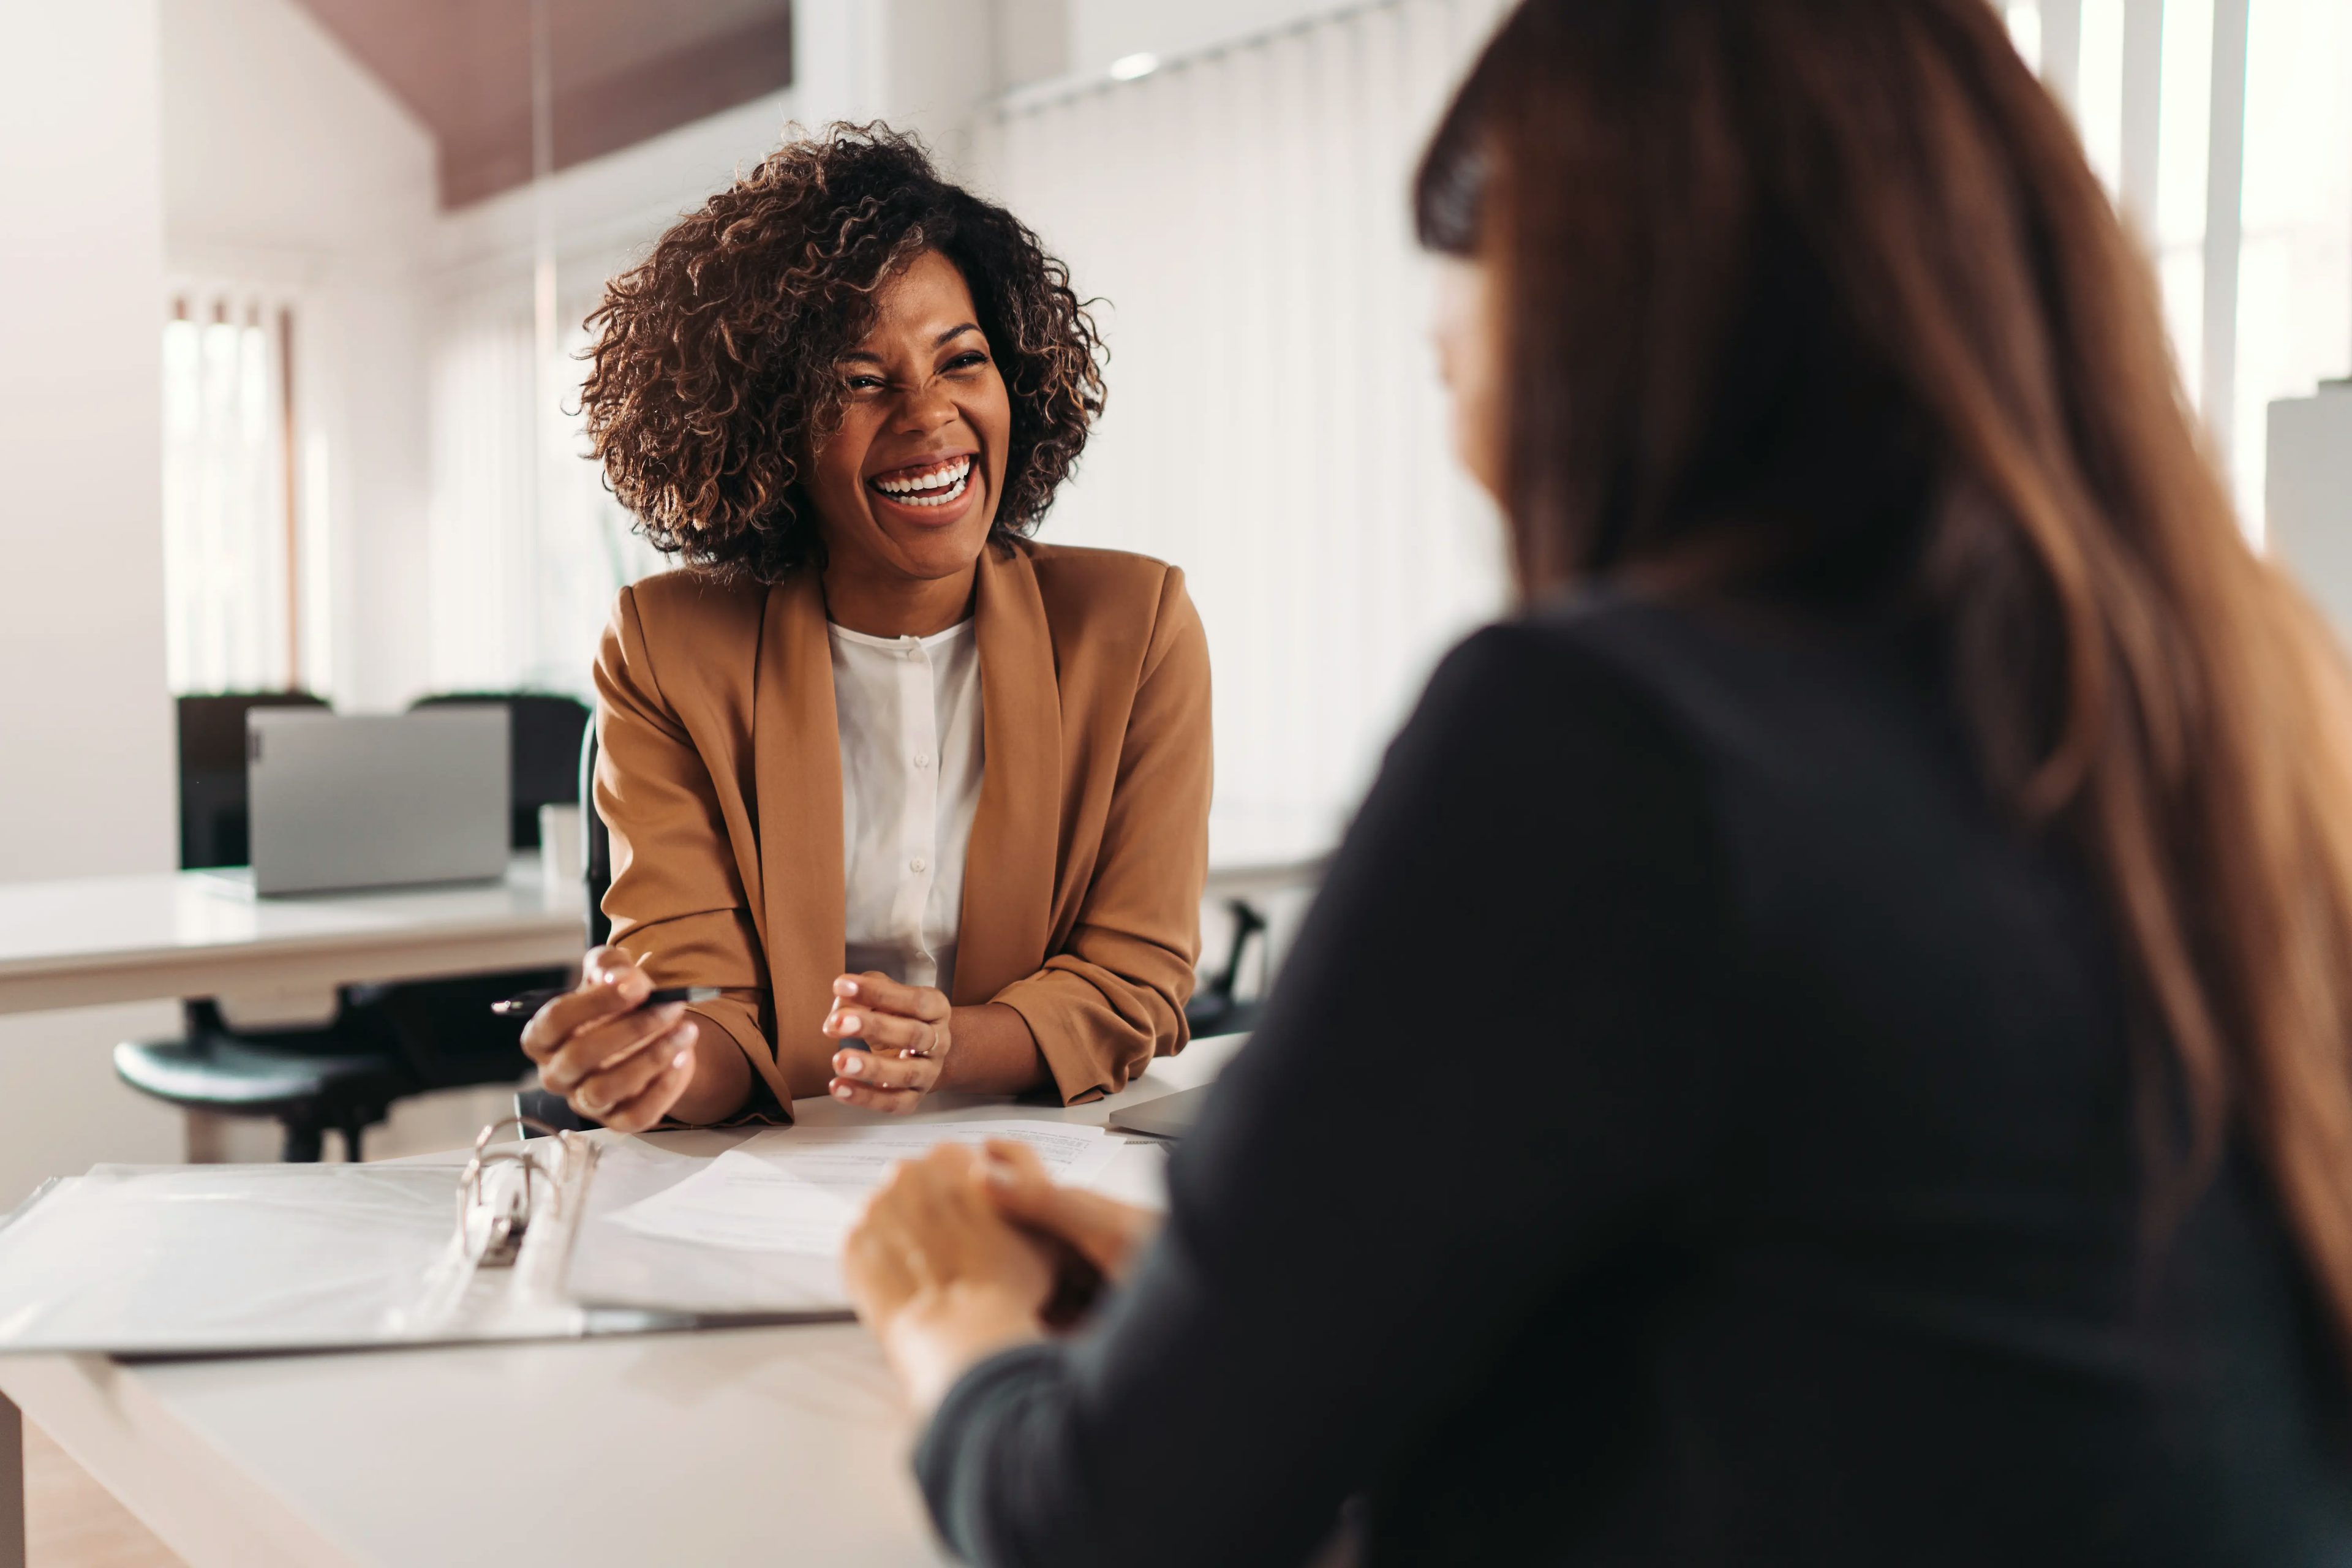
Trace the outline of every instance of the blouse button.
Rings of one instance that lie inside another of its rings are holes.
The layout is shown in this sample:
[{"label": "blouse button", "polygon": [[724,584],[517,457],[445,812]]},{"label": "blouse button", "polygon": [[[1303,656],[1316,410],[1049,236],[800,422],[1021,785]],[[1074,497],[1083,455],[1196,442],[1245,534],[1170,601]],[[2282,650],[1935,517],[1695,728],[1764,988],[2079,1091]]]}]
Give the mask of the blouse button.
[{"label": "blouse button", "polygon": [[927,752],[918,752],[912,759],[915,766],[919,769],[928,768],[931,763],[931,755]]},{"label": "blouse button", "polygon": [[926,862],[923,858],[918,857],[911,859],[909,863],[911,871],[919,874],[924,871],[926,868]]}]

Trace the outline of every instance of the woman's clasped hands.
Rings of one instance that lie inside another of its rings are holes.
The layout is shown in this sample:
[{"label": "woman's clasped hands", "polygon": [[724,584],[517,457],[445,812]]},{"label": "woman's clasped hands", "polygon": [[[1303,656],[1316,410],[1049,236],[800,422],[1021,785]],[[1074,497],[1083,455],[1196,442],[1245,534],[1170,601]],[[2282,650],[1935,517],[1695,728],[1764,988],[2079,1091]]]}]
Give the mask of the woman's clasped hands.
[{"label": "woman's clasped hands", "polygon": [[865,1109],[901,1112],[913,1109],[924,1095],[940,1087],[954,1044],[951,1006],[946,994],[935,987],[904,984],[877,972],[838,977],[833,984],[833,1000],[822,1032],[845,1045],[831,1058],[835,1075],[828,1089],[837,1100]]},{"label": "woman's clasped hands", "polygon": [[1033,1150],[1017,1142],[992,1140],[981,1148],[951,1142],[895,1167],[850,1233],[843,1268],[853,1301],[919,1409],[929,1410],[965,1369],[995,1352],[1041,1337],[1075,1302],[1123,1278],[1160,1222],[1154,1212],[1054,1184]]}]

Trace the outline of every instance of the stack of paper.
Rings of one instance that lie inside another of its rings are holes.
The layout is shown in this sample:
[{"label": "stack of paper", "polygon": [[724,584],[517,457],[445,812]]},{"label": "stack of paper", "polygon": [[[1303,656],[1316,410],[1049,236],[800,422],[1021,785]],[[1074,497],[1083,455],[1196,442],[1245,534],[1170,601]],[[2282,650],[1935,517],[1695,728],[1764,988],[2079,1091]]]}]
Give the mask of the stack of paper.
[{"label": "stack of paper", "polygon": [[636,1143],[621,1162],[609,1150],[575,1246],[568,1289],[582,1303],[717,1315],[803,1311],[824,1317],[848,1310],[838,1261],[848,1229],[893,1163],[919,1157],[942,1142],[1012,1139],[1029,1144],[1055,1180],[1066,1184],[1110,1187],[1128,1196],[1139,1183],[1122,1164],[1138,1153],[1157,1163],[1157,1150],[1132,1150],[1097,1126],[1010,1120],[767,1130],[713,1160],[683,1160]]},{"label": "stack of paper", "polygon": [[919,1157],[943,1142],[978,1143],[989,1138],[1015,1139],[1034,1149],[1056,1181],[1088,1186],[1107,1169],[1118,1146],[1097,1128],[1013,1121],[940,1126],[898,1126],[797,1130],[757,1138],[719,1156],[687,1180],[604,1216],[606,1222],[656,1238],[722,1247],[835,1257],[841,1252],[852,1222],[893,1163]]}]

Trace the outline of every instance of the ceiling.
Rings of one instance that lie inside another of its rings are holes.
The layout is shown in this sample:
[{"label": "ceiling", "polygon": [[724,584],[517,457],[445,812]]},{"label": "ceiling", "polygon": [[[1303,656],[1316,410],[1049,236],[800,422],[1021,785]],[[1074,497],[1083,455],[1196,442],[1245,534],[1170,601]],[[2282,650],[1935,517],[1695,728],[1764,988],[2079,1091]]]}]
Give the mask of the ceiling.
[{"label": "ceiling", "polygon": [[[545,0],[550,22],[554,166],[559,169],[607,153],[789,85],[792,75],[790,0]],[[425,123],[438,142],[440,199],[445,207],[459,206],[528,183],[530,176],[531,0],[300,0],[301,4]]]}]

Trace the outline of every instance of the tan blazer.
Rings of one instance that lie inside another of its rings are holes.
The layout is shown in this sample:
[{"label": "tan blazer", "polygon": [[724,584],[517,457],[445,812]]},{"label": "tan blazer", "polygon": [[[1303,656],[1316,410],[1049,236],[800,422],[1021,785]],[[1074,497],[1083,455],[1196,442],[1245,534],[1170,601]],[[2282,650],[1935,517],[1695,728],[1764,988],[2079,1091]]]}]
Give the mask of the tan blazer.
[{"label": "tan blazer", "polygon": [[[1118,1090],[1154,1056],[1181,1049],[1198,946],[1212,776],[1209,667],[1205,636],[1176,568],[1134,554],[1024,543],[982,551],[975,609],[982,702],[983,779],[967,859],[953,1003],[1003,1002],[1028,1022],[1065,1102]],[[842,786],[825,612],[819,576],[805,570],[772,587],[677,570],[623,589],[600,651],[596,804],[612,834],[614,881],[604,901],[614,938],[661,984],[719,985],[725,998],[697,1009],[735,1038],[780,1103],[825,1091],[834,1044],[819,1032],[845,951]]]}]

